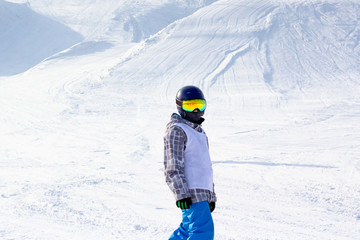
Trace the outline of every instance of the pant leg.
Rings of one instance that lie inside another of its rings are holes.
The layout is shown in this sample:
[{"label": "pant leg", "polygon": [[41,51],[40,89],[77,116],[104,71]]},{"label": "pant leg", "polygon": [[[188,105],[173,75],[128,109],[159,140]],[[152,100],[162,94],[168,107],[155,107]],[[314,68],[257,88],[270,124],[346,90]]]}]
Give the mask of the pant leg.
[{"label": "pant leg", "polygon": [[214,225],[209,206],[207,201],[199,202],[191,205],[190,209],[182,210],[182,222],[177,230],[176,229],[169,239],[170,240],[214,240]]}]

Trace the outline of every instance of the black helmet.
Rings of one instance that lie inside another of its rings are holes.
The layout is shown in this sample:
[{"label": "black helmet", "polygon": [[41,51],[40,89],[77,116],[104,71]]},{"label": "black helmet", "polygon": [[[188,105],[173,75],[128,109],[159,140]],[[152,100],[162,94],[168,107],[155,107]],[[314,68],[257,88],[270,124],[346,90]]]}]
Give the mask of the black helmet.
[{"label": "black helmet", "polygon": [[205,120],[201,118],[204,114],[205,108],[203,111],[191,112],[185,111],[182,106],[183,100],[201,99],[205,100],[204,94],[203,93],[198,87],[194,86],[186,86],[178,90],[178,91],[176,95],[176,103],[179,114],[184,118],[192,122],[200,124]]}]

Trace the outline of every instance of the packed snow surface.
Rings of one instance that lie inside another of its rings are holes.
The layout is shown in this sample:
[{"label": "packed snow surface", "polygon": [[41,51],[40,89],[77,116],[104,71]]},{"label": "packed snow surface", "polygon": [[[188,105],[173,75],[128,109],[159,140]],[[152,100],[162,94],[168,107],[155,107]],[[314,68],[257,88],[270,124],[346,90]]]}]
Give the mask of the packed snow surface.
[{"label": "packed snow surface", "polygon": [[0,0],[0,239],[97,239],[156,239],[167,239],[180,223],[181,213],[163,177],[163,133],[172,113],[176,111],[174,98],[178,89],[185,85],[196,85],[202,88],[208,103],[203,126],[208,135],[218,201],[213,214],[216,240],[253,239],[359,239],[360,229],[360,2],[303,0],[294,1],[236,0],[125,0],[52,1],[48,0]]}]

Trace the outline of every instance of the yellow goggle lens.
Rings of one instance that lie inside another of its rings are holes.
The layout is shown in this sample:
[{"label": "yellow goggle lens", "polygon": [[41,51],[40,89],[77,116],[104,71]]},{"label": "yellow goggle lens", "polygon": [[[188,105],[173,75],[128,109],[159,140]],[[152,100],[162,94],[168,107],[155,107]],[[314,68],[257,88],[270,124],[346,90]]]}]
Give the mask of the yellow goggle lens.
[{"label": "yellow goggle lens", "polygon": [[192,112],[196,109],[199,109],[199,111],[204,111],[206,107],[206,101],[203,99],[193,99],[191,100],[184,100],[182,103],[182,107],[185,111]]}]

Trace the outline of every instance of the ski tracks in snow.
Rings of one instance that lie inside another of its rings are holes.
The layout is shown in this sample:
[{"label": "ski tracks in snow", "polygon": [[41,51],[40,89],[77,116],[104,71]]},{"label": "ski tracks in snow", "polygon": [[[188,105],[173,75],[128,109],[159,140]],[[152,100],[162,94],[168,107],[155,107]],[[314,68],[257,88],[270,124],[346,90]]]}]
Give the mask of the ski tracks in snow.
[{"label": "ski tracks in snow", "polygon": [[201,84],[203,89],[207,89],[207,91],[215,84],[219,76],[223,74],[229,69],[230,69],[232,65],[236,60],[239,57],[245,54],[250,48],[250,43],[246,43],[246,44],[241,46],[234,50],[230,50],[225,52],[224,55],[225,55],[223,59],[222,58],[212,72],[205,76]]}]

